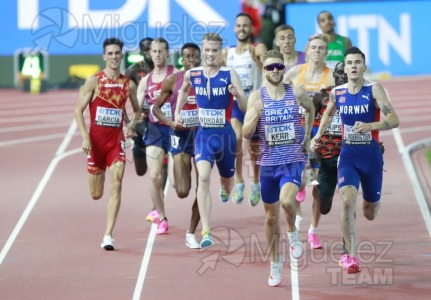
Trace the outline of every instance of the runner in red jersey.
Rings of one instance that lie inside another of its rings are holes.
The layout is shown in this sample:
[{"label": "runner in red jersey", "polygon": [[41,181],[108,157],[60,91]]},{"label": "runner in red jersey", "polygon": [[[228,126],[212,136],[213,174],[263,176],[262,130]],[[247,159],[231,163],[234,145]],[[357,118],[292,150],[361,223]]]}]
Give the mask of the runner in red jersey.
[{"label": "runner in red jersey", "polygon": [[[140,117],[140,112],[136,94],[136,85],[120,73],[120,66],[123,56],[122,52],[123,42],[116,38],[107,38],[103,44],[104,53],[103,58],[106,63],[105,69],[87,79],[81,90],[79,100],[75,109],[75,119],[83,139],[82,148],[88,159],[89,184],[91,197],[98,201],[103,195],[104,189],[105,173],[107,166],[110,172],[111,187],[107,215],[107,226],[101,247],[107,250],[114,250],[112,234],[119,210],[121,201],[121,188],[125,165],[124,139],[122,114],[128,97],[134,110],[134,119],[129,123],[127,135],[131,135],[136,124]],[[89,105],[90,115],[90,129],[88,133],[83,114]]]}]

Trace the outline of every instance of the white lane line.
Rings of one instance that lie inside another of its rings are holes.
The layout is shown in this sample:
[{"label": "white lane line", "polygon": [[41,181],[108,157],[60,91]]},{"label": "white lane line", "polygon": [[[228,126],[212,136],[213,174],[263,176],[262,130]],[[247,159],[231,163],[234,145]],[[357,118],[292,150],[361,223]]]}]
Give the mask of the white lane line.
[{"label": "white lane line", "polygon": [[[24,225],[27,219],[47,184],[60,160],[68,156],[78,153],[82,151],[81,149],[75,149],[67,152],[61,152],[57,151],[56,155],[51,162],[44,174],[31,199],[27,205],[19,220],[5,244],[0,254],[0,266],[13,244]],[[74,128],[76,129],[76,124],[74,120],[70,127],[68,132],[64,138],[63,142],[59,148],[63,151],[65,147],[65,141],[71,141],[69,135],[73,135],[74,131],[71,130]]]},{"label": "white lane line", "polygon": [[298,263],[297,259],[294,258],[290,256],[291,262],[290,261],[291,273],[291,282],[292,296],[292,300],[298,300],[300,299],[299,292],[299,280],[298,267],[297,263]]},{"label": "white lane line", "polygon": [[400,154],[403,154],[405,150],[405,145],[400,132],[399,128],[395,128],[391,130],[394,137],[398,150]]},{"label": "white lane line", "polygon": [[75,120],[73,120],[66,135],[63,140],[56,153],[56,157],[58,155],[60,155],[65,151],[67,147],[70,143],[74,135],[77,128],[77,124],[76,124]]},{"label": "white lane line", "polygon": [[411,159],[411,155],[413,152],[425,147],[431,147],[431,138],[428,139],[421,140],[407,146],[403,154],[403,161],[409,177],[421,212],[430,237],[431,239],[431,215],[429,207],[423,191],[421,187],[419,179]]},{"label": "white lane line", "polygon": [[[29,143],[42,141],[47,140],[62,138],[62,137],[67,138],[67,137],[68,136],[64,137],[64,133],[59,133],[61,134],[55,134],[43,136],[39,136],[28,138],[13,140],[2,142],[0,142],[0,147],[4,147],[18,144]],[[73,133],[73,135],[77,135],[77,133]]]},{"label": "white lane line", "polygon": [[16,132],[36,130],[49,128],[64,127],[65,127],[69,124],[65,122],[61,122],[57,123],[52,123],[29,125],[23,126],[19,126],[4,128],[0,128],[0,133],[5,133]]},{"label": "white lane line", "polygon": [[[152,251],[156,236],[156,232],[159,225],[152,223],[148,238],[142,262],[134,292],[132,300],[140,300],[142,291],[148,268]],[[170,184],[169,179],[168,179],[165,186],[164,192],[164,196],[165,200]]]}]

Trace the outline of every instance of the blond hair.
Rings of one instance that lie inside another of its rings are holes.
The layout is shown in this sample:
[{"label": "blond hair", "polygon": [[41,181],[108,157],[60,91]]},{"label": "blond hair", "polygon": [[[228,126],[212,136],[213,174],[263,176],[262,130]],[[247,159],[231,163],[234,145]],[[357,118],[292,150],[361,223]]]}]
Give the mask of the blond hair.
[{"label": "blond hair", "polygon": [[217,41],[221,43],[223,42],[223,40],[221,36],[219,34],[215,33],[208,33],[204,35],[202,41],[206,40],[207,41]]},{"label": "blond hair", "polygon": [[263,59],[264,63],[267,59],[272,58],[278,58],[284,61],[284,59],[283,55],[280,51],[276,50],[269,50],[264,54]]}]

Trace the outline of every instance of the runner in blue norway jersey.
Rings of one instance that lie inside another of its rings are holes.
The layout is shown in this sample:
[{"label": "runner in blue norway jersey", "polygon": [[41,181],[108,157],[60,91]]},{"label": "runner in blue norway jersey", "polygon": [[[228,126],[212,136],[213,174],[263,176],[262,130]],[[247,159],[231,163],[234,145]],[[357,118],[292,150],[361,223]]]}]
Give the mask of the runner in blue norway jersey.
[{"label": "runner in blue norway jersey", "polygon": [[[373,220],[377,215],[380,204],[383,168],[383,159],[379,144],[379,131],[391,129],[399,126],[399,119],[387,96],[386,92],[379,83],[371,82],[364,79],[363,75],[366,69],[365,56],[358,47],[350,47],[344,57],[345,69],[348,79],[348,83],[335,88],[331,91],[329,103],[323,116],[317,133],[311,143],[311,147],[314,152],[319,146],[321,137],[331,122],[335,111],[339,110],[342,123],[343,146],[340,155],[338,169],[338,186],[342,203],[341,227],[348,252],[341,257],[339,264],[350,273],[357,273],[360,269],[360,263],[357,257],[355,219],[359,183],[362,187],[363,195],[363,215],[369,220]],[[381,111],[385,117],[380,121]]]},{"label": "runner in blue norway jersey", "polygon": [[199,123],[195,145],[195,159],[199,175],[197,196],[202,225],[202,233],[201,248],[212,246],[212,239],[210,231],[210,213],[212,203],[209,186],[212,168],[215,161],[219,170],[221,187],[220,192],[220,197],[223,202],[228,201],[234,183],[233,176],[235,171],[236,137],[230,122],[234,95],[237,100],[241,109],[245,111],[246,107],[246,101],[237,73],[233,70],[221,66],[221,60],[222,39],[218,34],[209,33],[204,36],[202,50],[205,62],[204,66],[187,71],[184,76],[184,81],[179,93],[175,115],[175,119],[182,123],[180,111],[184,104],[190,87],[194,88],[199,112]]}]

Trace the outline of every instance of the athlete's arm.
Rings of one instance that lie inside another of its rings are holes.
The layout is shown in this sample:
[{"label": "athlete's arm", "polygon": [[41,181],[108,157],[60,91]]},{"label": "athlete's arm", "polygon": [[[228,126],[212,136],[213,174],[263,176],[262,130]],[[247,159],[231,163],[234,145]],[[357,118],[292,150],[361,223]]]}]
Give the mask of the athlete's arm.
[{"label": "athlete's arm", "polygon": [[311,135],[311,132],[315,118],[315,108],[313,103],[311,99],[306,92],[302,87],[294,87],[294,93],[299,105],[303,107],[304,108],[306,112],[305,119],[305,126],[303,144],[304,148],[308,153],[310,139]]},{"label": "athlete's arm", "polygon": [[82,149],[84,153],[89,154],[91,147],[91,143],[88,131],[86,127],[85,121],[83,115],[89,103],[92,101],[93,95],[96,90],[98,85],[96,76],[92,75],[85,82],[83,87],[81,88],[80,93],[79,99],[76,105],[74,113],[75,120],[83,138]]},{"label": "athlete's arm", "polygon": [[326,90],[326,88],[320,90],[314,95],[312,100],[314,105],[315,109],[316,116],[321,109],[323,105],[324,100],[327,95]]},{"label": "athlete's arm", "polygon": [[147,88],[147,83],[149,76],[149,74],[148,74],[143,78],[141,79],[137,89],[137,96],[139,107],[142,108],[145,100],[145,92]]},{"label": "athlete's arm", "polygon": [[249,51],[253,60],[258,68],[261,69],[263,68],[263,57],[265,53],[267,50],[266,46],[262,43],[260,43],[255,46],[250,44],[249,44],[246,46],[248,51]]},{"label": "athlete's arm", "polygon": [[185,72],[183,80],[183,83],[179,91],[178,97],[177,100],[175,114],[175,118],[176,122],[182,124],[183,122],[181,118],[180,113],[187,100],[187,96],[191,87],[190,74],[190,70],[189,70]]},{"label": "athlete's arm", "polygon": [[165,116],[161,110],[161,108],[172,95],[173,94],[173,90],[175,86],[177,75],[176,73],[169,75],[162,85],[160,94],[152,107],[152,112],[154,116],[162,122],[170,125],[171,127],[172,120],[169,119],[165,117]]},{"label": "athlete's arm", "polygon": [[134,116],[132,120],[128,123],[126,136],[129,137],[133,135],[133,131],[136,125],[139,121],[141,116],[141,112],[137,97],[136,86],[134,82],[130,80],[129,83],[129,97],[133,111],[134,111]]},{"label": "athlete's arm", "polygon": [[253,91],[250,95],[248,99],[247,109],[245,114],[244,121],[242,129],[243,136],[247,139],[251,139],[256,130],[257,123],[262,113],[263,107],[263,103],[261,99],[261,94],[260,90]]},{"label": "athlete's arm", "polygon": [[297,75],[298,74],[300,69],[299,70],[299,65],[295,65],[297,66],[294,66],[285,73],[283,79],[283,83],[290,84],[290,83],[294,84],[294,79]]},{"label": "athlete's arm", "polygon": [[383,88],[379,83],[375,83],[372,88],[374,98],[376,107],[380,108],[385,117],[381,120],[377,122],[368,123],[358,122],[360,121],[355,122],[354,129],[357,132],[363,134],[373,130],[386,130],[398,127],[400,122],[397,114],[395,110],[390,102],[387,94]]},{"label": "athlete's arm", "polygon": [[231,76],[231,80],[232,84],[229,85],[228,89],[231,94],[235,97],[238,103],[240,109],[245,112],[247,108],[247,99],[243,90],[241,84],[239,77],[235,70],[232,68],[230,72]]},{"label": "athlete's arm", "polygon": [[312,151],[316,151],[318,148],[320,144],[321,137],[331,123],[335,112],[336,112],[335,93],[334,89],[333,88],[329,96],[329,100],[325,111],[320,122],[320,127],[319,125],[318,131],[312,140],[311,139],[310,147]]}]

